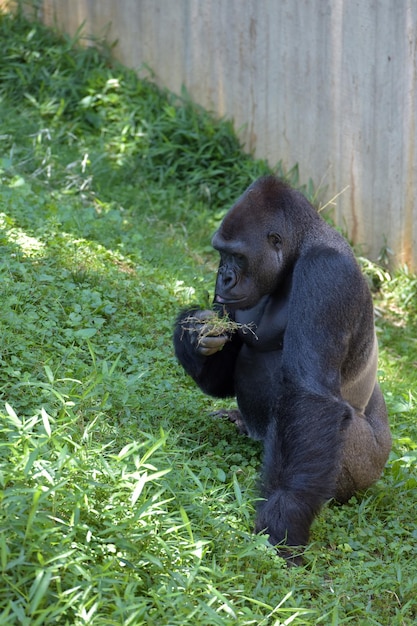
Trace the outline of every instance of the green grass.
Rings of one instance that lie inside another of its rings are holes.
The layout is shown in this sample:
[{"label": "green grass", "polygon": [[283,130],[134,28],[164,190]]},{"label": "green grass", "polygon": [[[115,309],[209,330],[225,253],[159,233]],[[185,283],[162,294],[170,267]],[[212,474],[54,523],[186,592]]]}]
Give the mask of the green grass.
[{"label": "green grass", "polygon": [[[0,573],[0,624],[5,625],[223,625],[334,624],[409,625],[417,619],[416,523],[417,468],[417,278],[401,269],[392,275],[362,259],[375,293],[381,351],[380,378],[389,407],[394,437],[393,451],[383,478],[367,493],[343,506],[327,505],[313,526],[311,545],[306,550],[304,567],[288,569],[263,538],[252,535],[261,449],[257,443],[236,435],[232,425],[209,416],[219,405],[199,392],[176,363],[171,346],[172,323],[179,308],[193,301],[204,302],[212,292],[217,259],[208,242],[224,211],[254,178],[267,171],[267,165],[244,154],[229,122],[216,120],[190,102],[161,91],[111,61],[106,50],[79,49],[74,41],[62,40],[39,25],[4,16],[0,18],[0,278],[2,301],[0,312]],[[296,166],[288,175],[299,186]],[[303,189],[314,199],[312,182]]]}]

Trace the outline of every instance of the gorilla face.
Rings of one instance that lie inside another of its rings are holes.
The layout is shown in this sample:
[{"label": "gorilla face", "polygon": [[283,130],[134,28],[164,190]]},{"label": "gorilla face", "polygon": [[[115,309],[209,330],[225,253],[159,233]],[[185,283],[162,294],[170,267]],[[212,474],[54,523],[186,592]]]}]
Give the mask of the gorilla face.
[{"label": "gorilla face", "polygon": [[219,251],[221,257],[216,282],[215,301],[232,309],[251,309],[263,296],[273,293],[278,287],[288,265],[285,250],[290,245],[289,238],[285,233],[285,220],[283,212],[279,206],[271,206],[269,211],[259,211],[260,207],[264,208],[265,200],[255,187],[250,187],[230,210],[212,240],[213,247]]},{"label": "gorilla face", "polygon": [[265,234],[261,247],[256,245],[250,246],[244,243],[243,237],[230,241],[225,241],[221,229],[214,236],[212,242],[213,247],[219,251],[221,257],[216,281],[215,296],[215,301],[221,304],[225,304],[232,309],[245,309],[252,308],[263,296],[274,292],[278,287],[282,273],[283,261],[281,242],[279,235],[275,233]]}]

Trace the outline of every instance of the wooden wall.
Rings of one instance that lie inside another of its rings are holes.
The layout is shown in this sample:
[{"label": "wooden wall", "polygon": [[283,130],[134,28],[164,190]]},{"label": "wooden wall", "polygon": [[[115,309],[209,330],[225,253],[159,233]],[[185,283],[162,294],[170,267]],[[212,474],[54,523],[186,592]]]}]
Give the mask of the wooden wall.
[{"label": "wooden wall", "polygon": [[417,267],[417,0],[39,0],[44,21],[73,34],[83,22],[85,34],[106,35],[110,41],[118,40],[114,53],[125,64],[138,70],[146,63],[153,70],[159,83],[178,93],[184,84],[195,101],[223,116],[232,117],[248,149],[265,158],[273,165],[281,159],[287,168],[299,163],[302,183],[311,179],[326,188],[325,196],[328,200],[343,190],[336,200],[335,217],[356,243],[363,244],[363,251],[376,259],[385,242],[395,253],[394,262]]}]

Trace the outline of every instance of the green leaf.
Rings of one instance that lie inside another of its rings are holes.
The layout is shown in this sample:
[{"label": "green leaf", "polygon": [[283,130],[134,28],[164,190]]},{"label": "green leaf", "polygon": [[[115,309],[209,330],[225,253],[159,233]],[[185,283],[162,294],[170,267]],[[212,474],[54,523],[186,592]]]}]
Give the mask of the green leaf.
[{"label": "green leaf", "polygon": [[89,339],[93,337],[97,332],[97,328],[83,328],[85,329],[80,329],[74,332],[74,336],[81,339]]}]

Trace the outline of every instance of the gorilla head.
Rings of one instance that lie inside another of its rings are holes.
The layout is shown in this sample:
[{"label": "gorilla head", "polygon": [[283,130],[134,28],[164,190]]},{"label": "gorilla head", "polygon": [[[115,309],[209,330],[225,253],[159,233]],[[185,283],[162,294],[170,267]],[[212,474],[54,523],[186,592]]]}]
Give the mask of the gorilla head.
[{"label": "gorilla head", "polygon": [[226,215],[220,227],[213,237],[212,245],[220,254],[220,261],[215,291],[215,301],[221,304],[225,304],[232,309],[247,309],[252,307],[265,295],[275,292],[287,275],[298,256],[306,230],[311,229],[311,223],[318,219],[318,215],[304,197],[293,190],[281,181],[272,176],[259,179],[248,188]]}]

